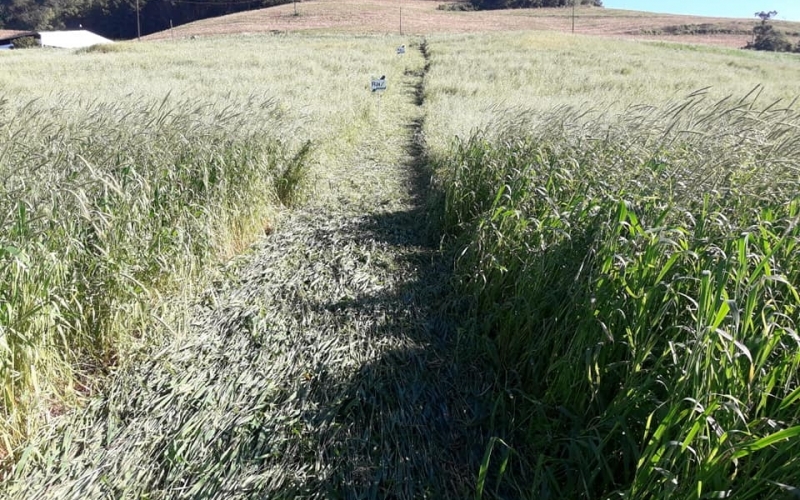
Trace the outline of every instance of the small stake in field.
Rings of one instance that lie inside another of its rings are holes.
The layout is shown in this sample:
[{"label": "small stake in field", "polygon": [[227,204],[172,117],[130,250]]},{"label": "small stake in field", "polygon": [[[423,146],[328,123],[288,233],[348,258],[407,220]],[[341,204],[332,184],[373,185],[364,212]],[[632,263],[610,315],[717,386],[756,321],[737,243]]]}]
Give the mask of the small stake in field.
[{"label": "small stake in field", "polygon": [[373,93],[378,92],[379,94],[387,89],[386,80],[385,74],[379,78],[371,78],[371,90]]},{"label": "small stake in field", "polygon": [[382,93],[387,89],[387,84],[385,75],[383,75],[379,78],[371,78],[371,93],[377,93],[379,97],[378,110],[378,116],[380,116],[380,109],[381,99]]}]

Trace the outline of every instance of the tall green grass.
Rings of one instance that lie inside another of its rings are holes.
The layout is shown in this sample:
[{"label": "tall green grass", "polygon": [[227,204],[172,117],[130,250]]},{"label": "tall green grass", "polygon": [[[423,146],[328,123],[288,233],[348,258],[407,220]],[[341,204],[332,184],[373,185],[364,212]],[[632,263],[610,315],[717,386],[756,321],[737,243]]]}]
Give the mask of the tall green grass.
[{"label": "tall green grass", "polygon": [[600,114],[564,107],[507,118],[500,129],[455,141],[449,153],[438,157],[438,183],[445,199],[444,226],[458,250],[458,288],[471,299],[471,325],[488,343],[478,344],[499,368],[491,426],[496,439],[490,443],[478,486],[480,496],[540,498],[766,498],[790,494],[800,487],[800,387],[798,383],[800,286],[800,196],[800,115],[795,106],[763,105],[752,94],[742,99],[709,100],[700,92],[672,105],[629,108],[621,113]]},{"label": "tall green grass", "polygon": [[240,251],[269,224],[277,204],[294,202],[304,181],[309,146],[291,146],[280,139],[282,113],[275,102],[261,98],[224,105],[172,98],[108,102],[64,95],[60,104],[0,102],[0,335],[0,384],[2,391],[0,454],[7,456],[44,420],[69,408],[76,399],[92,391],[101,374],[113,367],[132,344],[145,338],[155,322],[157,298],[186,286],[185,280],[198,277],[205,266]]}]

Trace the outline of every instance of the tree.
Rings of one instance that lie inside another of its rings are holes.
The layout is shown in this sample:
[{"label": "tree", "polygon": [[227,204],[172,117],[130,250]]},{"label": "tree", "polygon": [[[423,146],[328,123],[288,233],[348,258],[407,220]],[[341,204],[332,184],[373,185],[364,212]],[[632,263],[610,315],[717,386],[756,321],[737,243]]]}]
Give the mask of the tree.
[{"label": "tree", "polygon": [[[0,0],[0,28],[25,30],[76,29],[80,26],[112,39],[134,38],[137,34],[136,13],[136,0]],[[205,18],[219,16],[245,10],[261,8],[293,1],[286,0],[139,0],[142,35],[167,29],[173,23],[177,25]]]},{"label": "tree", "polygon": [[792,46],[788,39],[769,22],[773,17],[777,15],[777,11],[770,11],[768,12],[762,11],[755,13],[755,16],[760,18],[761,22],[755,26],[753,30],[754,36],[753,41],[747,44],[746,49],[767,51],[788,52],[792,52]]},{"label": "tree", "polygon": [[58,18],[59,6],[57,2],[53,0],[8,0],[0,6],[0,19],[3,23],[2,27],[10,29],[30,30],[37,29],[56,29],[62,27]]},{"label": "tree", "polygon": [[771,11],[767,12],[765,11],[761,11],[754,14],[755,16],[761,18],[762,22],[763,23],[770,20],[773,17],[777,15],[777,11]]}]

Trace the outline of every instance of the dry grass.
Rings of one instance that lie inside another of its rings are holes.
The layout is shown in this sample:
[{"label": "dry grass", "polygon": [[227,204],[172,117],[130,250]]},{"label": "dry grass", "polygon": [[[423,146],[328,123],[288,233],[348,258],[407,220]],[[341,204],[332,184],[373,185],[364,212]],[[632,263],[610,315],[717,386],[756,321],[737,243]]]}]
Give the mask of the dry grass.
[{"label": "dry grass", "polygon": [[[468,12],[442,10],[438,7],[447,3],[434,0],[316,0],[297,4],[297,16],[293,4],[239,13],[227,16],[199,21],[150,35],[144,39],[156,40],[225,34],[308,31],[319,31],[349,33],[400,33],[401,9],[403,34],[426,35],[438,33],[470,33],[477,32],[536,30],[570,32],[572,27],[571,10],[558,8]],[[750,37],[749,33],[755,21],[740,19],[699,17],[583,7],[577,10],[575,32],[583,34],[651,40],[665,40],[735,47],[743,47]],[[776,22],[776,26],[789,33],[800,33],[800,23]],[[712,34],[692,34],[685,31],[700,31],[704,29],[719,32]],[[675,27],[683,27],[680,34],[668,34]]]}]

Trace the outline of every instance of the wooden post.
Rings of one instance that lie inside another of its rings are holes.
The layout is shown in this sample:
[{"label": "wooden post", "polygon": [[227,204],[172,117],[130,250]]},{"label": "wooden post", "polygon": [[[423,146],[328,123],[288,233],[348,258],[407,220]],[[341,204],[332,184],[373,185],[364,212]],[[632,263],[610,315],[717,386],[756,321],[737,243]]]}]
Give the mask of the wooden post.
[{"label": "wooden post", "polygon": [[572,32],[574,35],[575,31],[575,16],[576,2],[579,0],[572,0]]},{"label": "wooden post", "polygon": [[136,9],[137,29],[137,40],[141,40],[140,16],[139,0],[136,0]]}]

